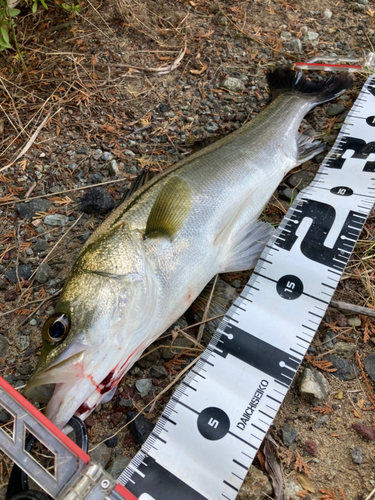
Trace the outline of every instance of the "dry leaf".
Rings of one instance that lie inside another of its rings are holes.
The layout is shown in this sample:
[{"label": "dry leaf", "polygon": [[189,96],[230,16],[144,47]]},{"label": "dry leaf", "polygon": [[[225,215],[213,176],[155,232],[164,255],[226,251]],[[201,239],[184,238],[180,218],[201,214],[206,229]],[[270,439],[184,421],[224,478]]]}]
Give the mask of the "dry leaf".
[{"label": "dry leaf", "polygon": [[107,124],[103,124],[105,125],[101,125],[100,127],[103,131],[108,132],[113,132],[117,130],[116,126],[114,126]]},{"label": "dry leaf", "polygon": [[357,406],[361,409],[362,409],[365,403],[365,399],[363,398],[362,398],[358,401]]},{"label": "dry leaf", "polygon": [[311,493],[315,493],[315,489],[309,479],[304,476],[300,474],[295,475],[297,476],[298,481],[301,485],[304,490],[306,490]]},{"label": "dry leaf", "polygon": [[354,408],[353,410],[354,416],[357,418],[361,418],[361,416]]},{"label": "dry leaf", "polygon": [[207,67],[209,66],[205,65],[199,70],[193,69],[189,70],[191,71],[189,72],[195,75],[199,75],[206,71],[209,68]]}]

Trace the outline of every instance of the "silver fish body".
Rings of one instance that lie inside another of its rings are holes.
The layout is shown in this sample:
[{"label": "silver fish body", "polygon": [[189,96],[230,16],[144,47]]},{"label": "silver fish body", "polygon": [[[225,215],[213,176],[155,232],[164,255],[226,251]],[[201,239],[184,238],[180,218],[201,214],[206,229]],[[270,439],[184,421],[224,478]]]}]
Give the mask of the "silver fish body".
[{"label": "silver fish body", "polygon": [[46,401],[54,391],[45,413],[57,426],[64,427],[73,414],[86,418],[97,405],[112,395],[119,381],[141,354],[143,350],[181,316],[215,274],[252,268],[271,233],[269,225],[256,222],[265,205],[287,172],[323,149],[317,142],[300,138],[298,130],[304,116],[315,105],[342,93],[350,84],[350,80],[335,78],[323,88],[308,87],[298,91],[303,82],[298,74],[286,70],[285,75],[280,73],[274,78],[278,81],[285,76],[292,80],[268,108],[236,132],[176,165],[150,182],[114,211],[90,238],[81,252],[66,282],[52,319],[43,329],[44,347],[40,362],[26,389],[26,395]]}]

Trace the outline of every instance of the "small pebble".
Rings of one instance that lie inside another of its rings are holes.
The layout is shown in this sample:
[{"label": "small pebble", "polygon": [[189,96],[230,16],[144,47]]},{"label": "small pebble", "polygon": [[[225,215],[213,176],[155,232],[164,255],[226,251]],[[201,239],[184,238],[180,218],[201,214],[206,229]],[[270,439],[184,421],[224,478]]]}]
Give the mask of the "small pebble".
[{"label": "small pebble", "polygon": [[44,223],[51,226],[62,226],[68,223],[69,222],[69,218],[67,216],[59,214],[52,214],[54,215],[49,215],[44,218],[43,223]]},{"label": "small pebble", "polygon": [[52,271],[51,267],[46,263],[42,263],[38,268],[36,273],[35,276],[36,281],[40,284],[43,284],[47,282],[51,275]]},{"label": "small pebble", "polygon": [[375,431],[370,427],[364,424],[357,422],[352,424],[352,428],[359,434],[365,438],[369,440],[375,440]]},{"label": "small pebble", "polygon": [[153,388],[152,379],[150,378],[146,379],[141,379],[136,381],[135,384],[136,389],[141,393],[141,397],[147,396],[149,391]]},{"label": "small pebble", "polygon": [[288,424],[284,424],[281,430],[282,434],[282,438],[284,445],[288,447],[292,445],[296,439],[298,435],[297,431],[292,427]]},{"label": "small pebble", "polygon": [[108,448],[114,448],[117,446],[118,442],[118,435],[113,435],[115,436],[106,436],[102,439],[105,440],[104,443]]},{"label": "small pebble", "polygon": [[318,455],[318,450],[316,442],[312,440],[306,440],[305,443],[305,451],[314,457]]},{"label": "small pebble", "polygon": [[108,152],[104,152],[102,156],[102,159],[106,161],[110,161],[113,160],[114,157],[112,153]]},{"label": "small pebble", "polygon": [[221,84],[221,86],[233,92],[241,92],[245,87],[243,81],[237,78],[231,77],[226,77]]},{"label": "small pebble", "polygon": [[359,465],[363,463],[364,455],[362,449],[358,446],[356,446],[352,448],[351,453],[352,459],[355,464]]},{"label": "small pebble", "polygon": [[361,324],[361,319],[357,316],[350,316],[347,321],[349,326],[356,327],[360,327],[362,323]]},{"label": "small pebble", "polygon": [[8,351],[9,347],[9,343],[6,337],[1,334],[0,335],[0,357],[4,358],[6,355]]},{"label": "small pebble", "polygon": [[330,387],[329,383],[325,378],[319,371],[315,370],[310,370],[309,368],[305,368],[300,384],[300,391],[303,396],[310,400],[315,405],[320,402],[328,395],[330,391]]}]

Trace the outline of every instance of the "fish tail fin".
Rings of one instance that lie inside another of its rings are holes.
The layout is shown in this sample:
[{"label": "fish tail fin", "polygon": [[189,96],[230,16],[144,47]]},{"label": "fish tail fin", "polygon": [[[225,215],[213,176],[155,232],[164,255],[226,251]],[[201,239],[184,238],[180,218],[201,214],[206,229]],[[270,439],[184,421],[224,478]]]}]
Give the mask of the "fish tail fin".
[{"label": "fish tail fin", "polygon": [[267,73],[267,78],[268,84],[271,90],[273,99],[279,95],[285,93],[297,93],[303,98],[311,102],[312,106],[329,101],[341,95],[352,86],[353,80],[345,73],[333,76],[326,80],[313,82],[307,79],[303,73],[299,71],[295,71],[289,68],[277,68]]}]

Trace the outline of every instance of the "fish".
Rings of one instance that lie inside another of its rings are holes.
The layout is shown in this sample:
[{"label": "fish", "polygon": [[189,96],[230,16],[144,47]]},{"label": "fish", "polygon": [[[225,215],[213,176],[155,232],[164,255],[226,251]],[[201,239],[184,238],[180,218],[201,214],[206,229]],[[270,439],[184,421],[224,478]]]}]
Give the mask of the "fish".
[{"label": "fish", "polygon": [[74,414],[84,420],[101,403],[108,401],[113,395],[119,382],[147,347],[183,314],[216,274],[252,269],[274,229],[269,224],[258,220],[266,204],[285,175],[292,169],[323,151],[325,144],[299,133],[300,122],[314,106],[337,97],[350,88],[352,81],[346,74],[315,82],[308,79],[300,72],[287,68],[277,68],[266,75],[273,99],[266,109],[238,130],[178,163],[148,182],[120,205],[97,229],[84,245],[68,276],[54,311],[44,324],[42,331],[43,346],[39,362],[24,391],[27,397],[46,404],[45,415],[62,430]]}]

